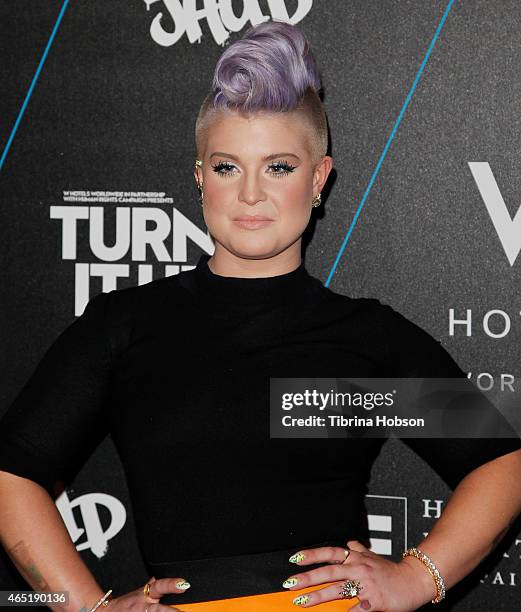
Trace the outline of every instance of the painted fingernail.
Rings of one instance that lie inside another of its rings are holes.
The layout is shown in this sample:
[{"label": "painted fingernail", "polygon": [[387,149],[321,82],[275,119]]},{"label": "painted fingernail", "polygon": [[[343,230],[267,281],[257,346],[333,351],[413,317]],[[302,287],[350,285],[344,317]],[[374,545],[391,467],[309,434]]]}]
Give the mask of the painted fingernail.
[{"label": "painted fingernail", "polygon": [[186,590],[191,587],[190,583],[184,580],[183,580],[176,582],[176,588],[184,590]]},{"label": "painted fingernail", "polygon": [[307,595],[300,595],[293,600],[293,604],[301,606],[306,604],[310,602],[310,597]]},{"label": "painted fingernail", "polygon": [[287,578],[282,584],[283,587],[286,588],[290,588],[298,584],[298,579],[296,578]]},{"label": "painted fingernail", "polygon": [[300,552],[296,553],[289,558],[289,562],[293,563],[297,563],[303,560],[304,560],[305,556],[303,552]]}]

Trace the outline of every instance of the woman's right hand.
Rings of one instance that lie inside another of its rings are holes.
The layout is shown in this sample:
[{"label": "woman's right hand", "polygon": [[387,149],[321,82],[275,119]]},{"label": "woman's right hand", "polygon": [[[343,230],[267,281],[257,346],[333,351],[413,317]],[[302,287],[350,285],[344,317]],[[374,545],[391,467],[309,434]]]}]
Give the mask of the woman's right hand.
[{"label": "woman's right hand", "polygon": [[[109,612],[182,612],[182,611],[167,605],[159,603],[160,598],[164,595],[174,593],[182,593],[186,591],[189,585],[184,578],[164,578],[158,579],[152,577],[147,581],[150,585],[150,592],[148,598],[144,593],[144,588],[142,587],[118,597],[112,599],[110,603],[106,608],[100,607],[97,612],[105,609]],[[176,586],[179,582],[187,586],[183,588]]]}]

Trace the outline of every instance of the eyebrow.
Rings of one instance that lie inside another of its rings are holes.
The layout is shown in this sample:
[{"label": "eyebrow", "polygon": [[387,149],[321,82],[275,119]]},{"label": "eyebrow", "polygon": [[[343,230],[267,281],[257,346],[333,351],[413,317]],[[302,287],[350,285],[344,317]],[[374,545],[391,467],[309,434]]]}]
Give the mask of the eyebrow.
[{"label": "eyebrow", "polygon": [[[288,156],[294,157],[300,161],[300,158],[296,154],[287,152],[278,153],[269,155],[264,157],[262,161],[269,161],[276,158]],[[214,156],[228,157],[236,161],[239,161],[237,157],[231,154],[222,152],[213,152],[210,156],[210,158]]]}]

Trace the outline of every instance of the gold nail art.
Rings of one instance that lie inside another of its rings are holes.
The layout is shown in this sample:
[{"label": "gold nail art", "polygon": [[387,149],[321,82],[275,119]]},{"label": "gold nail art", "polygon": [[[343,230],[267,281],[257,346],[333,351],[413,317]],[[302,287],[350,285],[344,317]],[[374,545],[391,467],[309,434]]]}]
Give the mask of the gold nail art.
[{"label": "gold nail art", "polygon": [[304,553],[300,552],[299,552],[297,553],[296,553],[289,558],[289,562],[293,563],[297,563],[303,560],[304,560],[305,556]]},{"label": "gold nail art", "polygon": [[296,578],[287,578],[282,584],[283,587],[285,588],[289,588],[294,586],[298,583],[298,579]]},{"label": "gold nail art", "polygon": [[179,589],[185,590],[189,588],[191,586],[189,582],[185,581],[179,581],[176,583],[176,587]]},{"label": "gold nail art", "polygon": [[293,604],[298,605],[302,605],[306,604],[310,602],[310,597],[307,595],[300,595],[293,600]]}]

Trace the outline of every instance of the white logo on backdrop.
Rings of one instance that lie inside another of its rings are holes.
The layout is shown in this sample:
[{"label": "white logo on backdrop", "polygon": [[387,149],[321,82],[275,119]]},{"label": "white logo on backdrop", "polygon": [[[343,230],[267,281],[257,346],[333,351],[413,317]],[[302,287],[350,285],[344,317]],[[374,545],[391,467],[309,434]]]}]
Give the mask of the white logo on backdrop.
[{"label": "white logo on backdrop", "polygon": [[[196,0],[143,0],[148,10],[155,3],[162,2],[167,12],[168,17],[161,11],[156,14],[152,21],[150,28],[151,37],[158,44],[162,46],[171,46],[178,42],[185,32],[190,43],[199,42],[203,35],[200,24],[200,20],[206,20],[214,39],[217,44],[223,45],[229,37],[229,31],[237,32],[243,29],[247,24],[256,25],[269,20],[270,15],[264,15],[257,0],[243,0],[242,11],[239,17],[235,12],[232,0],[203,0],[203,7],[198,9]],[[289,15],[285,0],[267,0],[268,8],[272,18],[292,24],[296,24],[302,20],[312,8],[313,0],[297,0],[297,8],[293,14]]]},{"label": "white logo on backdrop", "polygon": [[521,250],[521,205],[518,209],[514,217],[511,217],[508,210],[494,176],[488,162],[468,162],[469,166],[491,219],[500,241],[511,266],[513,266],[518,255]]},{"label": "white logo on backdrop", "polygon": [[370,532],[387,532],[389,537],[370,537],[370,549],[377,554],[392,556],[392,515],[384,515],[368,514],[368,528]]},{"label": "white logo on backdrop", "polygon": [[[463,317],[457,318],[458,314],[454,308],[449,308],[449,313],[448,324],[450,336],[455,336],[458,331],[469,337],[473,336],[473,332],[482,331],[489,337],[498,339],[506,336],[511,332],[512,318],[506,311],[499,309],[493,309],[486,311],[481,320],[473,321],[473,312],[471,308],[466,309],[466,313]],[[514,321],[519,317],[515,316]],[[458,310],[459,314],[463,310]]]},{"label": "white logo on backdrop", "polygon": [[407,546],[407,498],[402,496],[395,496],[368,494],[365,496],[368,513],[368,527],[370,534],[370,550],[380,555],[391,556],[398,551],[405,550]]},{"label": "white logo on backdrop", "polygon": [[516,537],[508,551],[503,552],[502,559],[511,559],[510,566],[507,566],[508,562],[503,561],[506,567],[501,566],[497,567],[493,573],[486,573],[480,578],[480,582],[495,585],[511,587],[518,587],[519,585],[518,579],[519,573],[516,571],[509,571],[513,567],[517,569],[518,565],[513,565],[512,561],[521,559],[520,553],[521,549],[521,537]]},{"label": "white logo on backdrop", "polygon": [[[153,261],[163,265],[163,276],[169,276],[192,269],[194,265],[179,265],[187,262],[189,241],[211,255],[214,251],[214,244],[208,231],[204,231],[173,206],[169,212],[157,207],[115,207],[115,234],[108,238],[104,229],[106,216],[113,213],[101,206],[59,206],[51,205],[49,218],[61,221],[62,235],[62,259],[75,261],[75,315],[80,316],[89,300],[92,278],[101,279],[101,291],[108,292],[118,288],[118,279],[128,278],[136,271],[138,285],[148,283],[158,274],[157,267],[148,262]],[[98,262],[78,261],[78,242],[82,252],[85,247],[80,236],[87,234],[90,257]],[[128,263],[116,263],[125,257],[133,262],[139,262],[134,271]],[[86,199],[91,196],[80,196]]]},{"label": "white logo on backdrop", "polygon": [[[96,557],[101,558],[106,554],[108,547],[108,541],[117,535],[125,525],[126,519],[126,511],[124,506],[116,497],[102,493],[96,493],[84,494],[70,501],[66,490],[56,499],[56,505],[63,519],[72,540],[75,544],[85,533],[87,537],[85,541],[75,547],[79,551],[90,549]],[[100,520],[99,509],[103,505],[109,512],[110,522],[105,531]],[[73,513],[75,507],[79,506],[84,528],[78,526]]]}]

